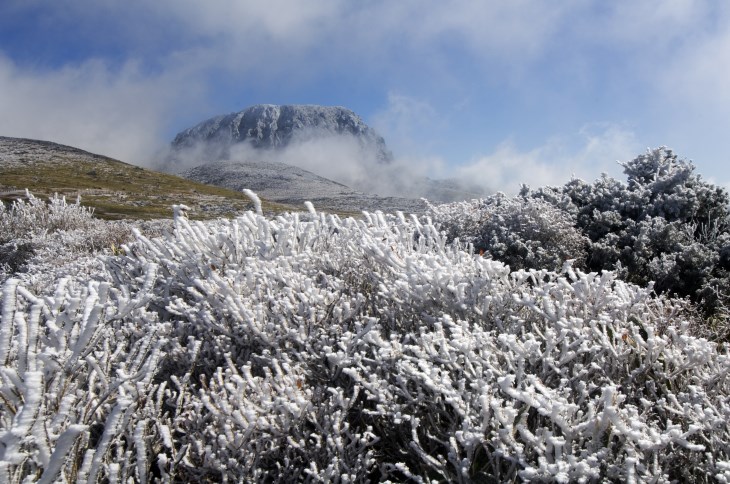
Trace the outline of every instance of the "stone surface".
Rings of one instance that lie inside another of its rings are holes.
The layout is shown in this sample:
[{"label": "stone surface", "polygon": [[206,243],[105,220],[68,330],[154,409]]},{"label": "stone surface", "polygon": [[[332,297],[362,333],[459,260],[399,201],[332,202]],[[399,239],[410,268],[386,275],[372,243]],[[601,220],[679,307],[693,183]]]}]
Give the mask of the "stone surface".
[{"label": "stone surface", "polygon": [[346,108],[314,105],[284,105],[258,104],[239,112],[211,118],[179,133],[172,142],[173,153],[188,148],[197,147],[201,144],[205,145],[204,157],[213,160],[223,160],[228,158],[229,148],[236,143],[249,143],[253,148],[264,149],[284,148],[294,141],[304,141],[308,139],[336,135],[353,136],[363,148],[374,151],[378,160],[382,162],[392,161],[392,154],[387,148],[382,137],[365,123],[358,115]]}]

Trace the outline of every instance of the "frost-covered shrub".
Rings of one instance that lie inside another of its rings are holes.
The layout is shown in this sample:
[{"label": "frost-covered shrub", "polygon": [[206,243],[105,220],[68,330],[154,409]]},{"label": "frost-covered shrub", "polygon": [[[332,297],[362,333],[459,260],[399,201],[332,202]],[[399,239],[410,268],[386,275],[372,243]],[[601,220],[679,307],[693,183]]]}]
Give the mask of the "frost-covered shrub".
[{"label": "frost-covered shrub", "polygon": [[485,199],[439,205],[429,205],[429,214],[437,225],[446,232],[450,240],[456,239],[471,244],[476,252],[489,254],[493,258],[507,264],[513,269],[540,269],[559,270],[566,261],[571,260],[576,267],[582,267],[585,262],[587,240],[575,226],[575,220],[569,213],[543,200],[519,197],[511,198],[499,194]]},{"label": "frost-covered shrub", "polygon": [[132,238],[132,228],[127,222],[113,222],[93,218],[93,209],[82,206],[79,200],[72,204],[67,203],[64,197],[54,196],[47,203],[26,192],[26,200],[16,200],[8,207],[3,206],[0,210],[0,282],[12,276],[19,277],[32,288],[36,290],[53,284],[55,278],[71,272],[89,273],[84,268],[89,266],[96,253],[104,251],[112,251]]},{"label": "frost-covered shrub", "polygon": [[35,254],[35,249],[31,243],[6,242],[8,243],[0,244],[0,271],[10,274],[18,272],[25,268],[29,259]]},{"label": "frost-covered shrub", "polygon": [[655,288],[661,292],[690,298],[702,307],[706,315],[717,314],[728,304],[728,298],[719,296],[730,283],[728,272],[730,265],[727,249],[730,236],[730,211],[728,195],[725,190],[702,180],[691,163],[680,159],[668,148],[659,148],[648,152],[623,165],[627,184],[605,176],[590,184],[576,179],[559,188],[546,187],[523,195],[544,200],[574,215],[579,229],[589,240],[587,266],[591,271],[615,270],[626,280],[643,285],[656,280]]},{"label": "frost-covered shrub", "polygon": [[24,237],[30,234],[37,234],[62,230],[71,230],[88,227],[93,218],[93,209],[81,205],[79,199],[73,204],[68,204],[64,197],[54,196],[49,199],[47,203],[33,196],[30,192],[26,191],[26,200],[20,199],[13,201],[10,207],[0,211],[0,232],[5,241],[15,238]]},{"label": "frost-covered shrub", "polygon": [[[59,280],[51,297],[39,298],[30,293],[15,279],[6,280],[2,290],[2,318],[0,332],[0,482],[99,482],[103,476],[113,483],[120,476],[133,476],[145,482],[156,449],[163,445],[159,430],[162,423],[155,418],[161,411],[163,387],[152,384],[164,341],[153,315],[143,309],[145,298],[141,291],[134,300],[102,281],[79,285],[70,278]],[[148,272],[154,277],[154,266]]]},{"label": "frost-covered shrub", "polygon": [[358,220],[320,214],[288,214],[269,220],[251,211],[234,220],[190,223],[179,210],[174,233],[154,240],[142,236],[125,247],[126,257],[110,257],[91,283],[62,282],[52,295],[37,299],[15,279],[4,283],[0,351],[3,360],[0,411],[0,480],[12,482],[24,479],[110,481],[383,481],[448,482],[532,480],[573,481],[721,481],[730,479],[728,348],[687,334],[692,315],[684,301],[652,296],[652,291],[616,279],[612,273],[586,274],[565,265],[565,272],[509,270],[505,265],[450,244],[434,225],[412,218],[374,214]]}]

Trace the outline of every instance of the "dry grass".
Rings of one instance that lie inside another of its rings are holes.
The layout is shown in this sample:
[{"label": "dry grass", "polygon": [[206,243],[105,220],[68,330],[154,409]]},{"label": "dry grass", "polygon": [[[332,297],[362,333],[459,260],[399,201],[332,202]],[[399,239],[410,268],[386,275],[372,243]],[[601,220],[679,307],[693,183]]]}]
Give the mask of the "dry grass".
[{"label": "dry grass", "polygon": [[[26,188],[39,197],[49,196],[55,193],[73,198],[80,195],[84,205],[94,207],[96,216],[107,219],[133,218],[138,219],[155,219],[171,216],[171,205],[182,203],[192,208],[191,217],[203,219],[236,215],[252,206],[249,200],[242,194],[234,191],[193,182],[174,175],[157,172],[104,157],[98,157],[92,161],[76,158],[72,155],[60,155],[46,161],[21,162],[8,166],[0,166],[0,198],[6,201],[18,197]],[[292,209],[288,206],[264,201],[263,206],[265,212],[276,213]]]}]

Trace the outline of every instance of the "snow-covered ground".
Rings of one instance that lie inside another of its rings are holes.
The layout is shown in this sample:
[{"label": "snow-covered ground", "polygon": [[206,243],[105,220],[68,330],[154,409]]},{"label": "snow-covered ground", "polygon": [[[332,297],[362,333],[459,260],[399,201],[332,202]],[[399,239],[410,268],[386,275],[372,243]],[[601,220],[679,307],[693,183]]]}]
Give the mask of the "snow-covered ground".
[{"label": "snow-covered ground", "polygon": [[426,209],[426,203],[421,200],[398,197],[385,197],[360,192],[341,184],[288,164],[264,161],[259,162],[212,162],[184,171],[180,176],[202,183],[219,186],[240,191],[249,188],[268,200],[295,206],[303,206],[304,201],[310,201],[322,210],[337,212],[351,212],[358,213],[362,210],[392,212],[400,210],[409,213],[423,213]]},{"label": "snow-covered ground", "polygon": [[3,168],[22,167],[27,167],[32,165],[37,162],[50,162],[61,163],[69,161],[68,157],[72,156],[74,160],[93,161],[108,158],[68,146],[46,141],[18,138],[12,138],[0,136],[0,164]]}]

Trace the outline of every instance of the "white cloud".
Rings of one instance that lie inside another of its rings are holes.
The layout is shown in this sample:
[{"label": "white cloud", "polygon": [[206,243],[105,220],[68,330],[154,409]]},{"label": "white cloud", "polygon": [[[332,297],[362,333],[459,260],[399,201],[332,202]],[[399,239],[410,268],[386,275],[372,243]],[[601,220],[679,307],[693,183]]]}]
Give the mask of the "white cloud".
[{"label": "white cloud", "polygon": [[389,147],[397,154],[424,155],[429,148],[428,142],[424,140],[444,125],[444,120],[428,102],[398,93],[389,92],[387,104],[385,108],[375,113],[371,118],[372,125],[385,139]]},{"label": "white cloud", "polygon": [[0,57],[0,104],[3,114],[0,118],[0,133],[6,136],[36,138],[63,143],[137,164],[146,164],[153,153],[160,148],[164,127],[175,112],[176,104],[186,91],[195,90],[195,85],[182,83],[176,75],[145,76],[132,61],[117,69],[111,68],[103,62],[91,60],[77,66],[68,66],[57,70],[41,71],[20,68],[7,58]]},{"label": "white cloud", "polygon": [[193,0],[168,0],[154,3],[154,7],[162,14],[170,14],[186,25],[190,31],[210,36],[223,34],[228,37],[246,42],[255,33],[264,33],[272,39],[280,41],[293,41],[302,42],[319,34],[318,29],[330,22],[335,21],[343,5],[335,0],[322,0],[315,2],[302,2],[295,0],[271,0],[264,2],[253,0],[236,0],[205,2]]},{"label": "white cloud", "polygon": [[480,185],[491,190],[514,194],[519,190],[520,185],[525,184],[534,188],[550,185],[562,185],[574,176],[588,180],[596,179],[603,172],[613,176],[620,176],[620,169],[615,161],[628,161],[640,152],[634,134],[623,127],[611,125],[587,126],[571,136],[551,139],[541,146],[527,150],[521,150],[512,142],[508,140],[503,142],[490,154],[478,158],[455,169],[454,176],[458,179]]},{"label": "white cloud", "polygon": [[[326,76],[331,83],[345,76],[379,83],[373,91],[389,92],[387,104],[370,117],[394,150],[405,156],[428,159],[431,172],[443,163],[428,155],[431,145],[440,143],[438,153],[448,152],[450,121],[443,108],[460,97],[479,98],[479,89],[489,90],[492,78],[513,87],[506,95],[526,97],[541,95],[528,88],[542,84],[546,68],[565,94],[575,88],[577,68],[561,73],[563,57],[591,74],[582,81],[596,85],[581,86],[588,95],[611,91],[629,110],[616,116],[631,120],[635,138],[620,128],[531,142],[542,147],[528,149],[504,142],[460,171],[496,187],[513,187],[522,181],[538,186],[548,182],[562,183],[570,173],[591,178],[605,168],[592,166],[588,159],[609,159],[632,156],[644,149],[635,139],[675,144],[668,136],[704,130],[703,114],[716,126],[730,119],[730,93],[723,82],[730,77],[730,10],[714,0],[637,0],[633,2],[604,2],[520,0],[510,1],[430,0],[376,1],[355,3],[344,0],[326,0],[305,3],[294,0],[143,1],[79,0],[52,2],[9,0],[4,11],[14,16],[28,8],[40,9],[47,23],[78,27],[88,42],[110,30],[103,40],[114,47],[114,60],[89,60],[55,69],[37,70],[0,56],[0,134],[51,139],[136,162],[149,158],[179,125],[182,111],[191,122],[215,113],[210,79],[225,74],[229,85],[240,85],[241,94],[234,102],[251,99],[252,85],[297,85]],[[585,111],[575,124],[613,118]],[[453,70],[452,56],[463,60],[464,71]],[[485,110],[483,115],[496,125],[499,113]],[[514,71],[529,82],[510,83]],[[639,96],[625,88],[637,86],[645,88]],[[717,151],[723,139],[702,148]],[[460,84],[471,86],[455,93],[450,88]],[[539,123],[542,114],[537,107],[534,123]],[[692,154],[692,141],[682,142]],[[230,105],[225,112],[245,107]],[[414,161],[412,165],[420,170],[424,164]]]},{"label": "white cloud", "polygon": [[664,49],[682,39],[692,35],[692,29],[703,21],[703,17],[707,15],[713,0],[635,0],[631,2],[595,2],[586,4],[574,11],[583,20],[572,24],[574,30],[585,40],[591,43],[601,42],[608,45],[637,48],[641,47],[641,55],[648,48],[655,50]]},{"label": "white cloud", "polygon": [[693,33],[685,43],[675,50],[671,60],[662,71],[657,73],[656,80],[664,96],[671,101],[681,100],[704,110],[719,107],[724,110],[730,109],[730,92],[727,88],[727,80],[730,76],[730,8],[718,13],[717,22],[726,25],[721,29],[710,29],[706,31]]},{"label": "white cloud", "polygon": [[518,62],[523,59],[532,57],[544,50],[547,42],[556,32],[573,2],[549,3],[537,0],[515,0],[508,2],[475,2],[468,0],[435,1],[424,10],[427,14],[422,25],[415,25],[414,30],[429,44],[443,36],[447,35],[462,39],[476,54],[493,56]]},{"label": "white cloud", "polygon": [[499,191],[515,194],[523,183],[535,188],[548,185],[563,185],[573,176],[587,180],[597,179],[603,172],[623,180],[623,175],[617,161],[629,161],[646,149],[637,143],[634,133],[622,126],[605,124],[587,126],[568,136],[554,137],[541,146],[523,151],[511,141],[504,141],[491,153],[458,167],[449,166],[441,159],[434,157],[399,157],[389,165],[378,164],[374,153],[364,151],[355,139],[336,137],[293,143],[283,150],[274,152],[254,151],[246,145],[239,145],[231,154],[231,160],[253,160],[285,162],[365,192],[378,193],[382,195],[414,197],[428,196],[424,191],[424,177],[448,178],[461,183],[461,188],[468,191],[488,193]]},{"label": "white cloud", "polygon": [[648,115],[645,121],[646,132],[663,144],[671,145],[679,155],[695,160],[698,172],[708,179],[727,180],[729,161],[725,144],[728,121],[730,117],[730,92],[727,87],[727,81],[730,77],[730,5],[724,2],[697,1],[695,7],[696,13],[689,17],[695,20],[675,29],[665,29],[673,42],[667,44],[664,55],[657,61],[648,63],[651,69],[645,69],[645,82],[651,86],[643,107]]}]

